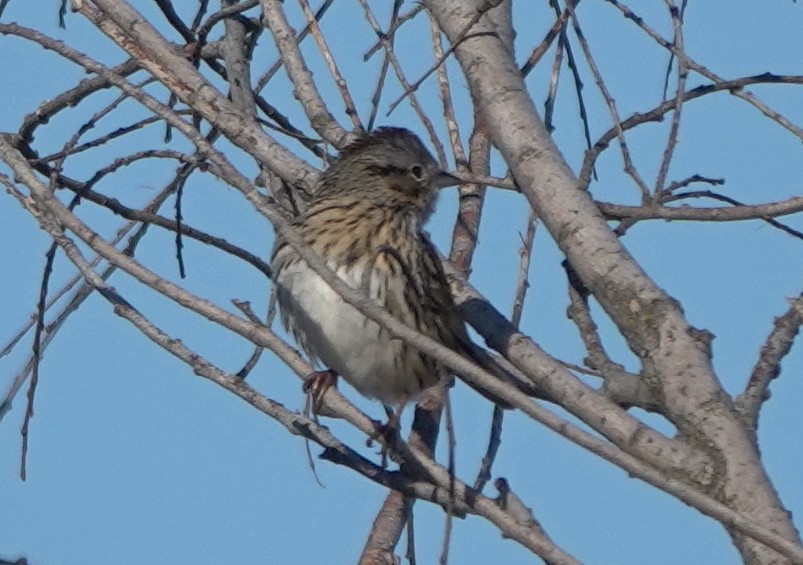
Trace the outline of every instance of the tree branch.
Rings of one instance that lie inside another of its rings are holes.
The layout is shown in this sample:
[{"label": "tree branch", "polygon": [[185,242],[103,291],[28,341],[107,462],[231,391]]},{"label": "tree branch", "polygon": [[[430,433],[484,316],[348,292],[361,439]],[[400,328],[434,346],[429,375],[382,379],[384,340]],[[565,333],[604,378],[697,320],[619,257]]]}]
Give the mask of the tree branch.
[{"label": "tree branch", "polygon": [[[677,303],[646,275],[611,229],[558,150],[537,113],[511,53],[495,33],[479,21],[476,32],[457,46],[456,54],[466,76],[474,102],[485,111],[494,143],[506,160],[519,186],[575,271],[621,331],[631,350],[643,360],[645,378],[662,399],[667,417],[687,437],[705,438],[699,445],[723,461],[717,494],[742,516],[773,529],[798,548],[799,536],[761,464],[754,438],[748,433],[713,371],[707,344],[698,338],[701,333],[690,326]],[[474,12],[467,3],[454,0],[424,1],[453,43]],[[756,556],[757,562],[769,562],[780,558],[771,551],[729,527],[724,521],[744,556]]]},{"label": "tree branch", "polygon": [[286,70],[294,86],[294,92],[306,113],[313,127],[326,141],[338,148],[342,148],[351,138],[331,114],[321,96],[296,42],[295,35],[285,17],[283,8],[279,0],[261,0],[265,20],[272,33]]},{"label": "tree branch", "polygon": [[[482,387],[506,402],[515,405],[532,418],[581,446],[628,470],[631,474],[672,494],[703,512],[785,554],[803,558],[803,548],[760,526],[724,505],[695,490],[680,480],[666,476],[624,452],[531,402],[512,386],[497,380],[472,363],[433,340],[406,327],[373,302],[363,298],[329,269],[323,261],[306,247],[280,214],[269,207],[265,211],[282,235],[323,279],[350,304],[400,338],[445,363],[473,385],[483,381]],[[31,189],[38,206],[44,206],[57,221],[107,259],[146,285],[184,306],[264,347],[275,349],[277,338],[269,329],[233,315],[163,279],[130,258],[123,256],[68,211],[39,181],[19,154],[4,137],[0,137],[0,155],[15,172],[16,176]],[[457,482],[453,492],[459,497],[476,497],[472,509],[495,523],[504,522],[514,538],[541,555],[546,554],[554,561],[553,545],[544,541],[537,532],[516,523],[509,524],[493,501],[470,491],[463,482]],[[419,466],[442,486],[445,503],[449,499],[452,481],[448,471],[407,448],[403,442],[396,440],[388,448],[400,455],[404,461]],[[370,436],[375,430],[374,423],[356,410],[345,410],[338,414]],[[232,171],[233,186],[251,195],[254,189]],[[210,149],[210,158],[225,170],[230,166],[223,157]],[[330,388],[325,396],[341,397]]]},{"label": "tree branch", "polygon": [[746,389],[736,400],[736,405],[747,425],[755,431],[758,427],[758,420],[761,407],[770,397],[769,385],[781,374],[781,362],[791,349],[803,323],[803,294],[790,301],[791,305],[787,312],[775,319],[773,329],[762,348],[757,362],[750,376]]}]

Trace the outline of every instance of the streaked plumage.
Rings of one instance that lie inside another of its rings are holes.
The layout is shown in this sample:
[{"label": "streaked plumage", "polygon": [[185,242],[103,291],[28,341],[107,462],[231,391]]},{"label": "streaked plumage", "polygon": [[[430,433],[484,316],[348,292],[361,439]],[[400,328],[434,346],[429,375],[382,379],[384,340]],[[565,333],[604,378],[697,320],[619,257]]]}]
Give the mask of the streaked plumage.
[{"label": "streaked plumage", "polygon": [[[357,289],[361,289],[404,323],[458,351],[468,339],[450,293],[437,254],[422,229],[433,209],[439,187],[456,184],[456,178],[442,172],[419,138],[404,128],[384,128],[360,137],[323,173],[319,187],[306,211],[295,220],[295,228],[301,236],[345,282]],[[400,340],[391,338],[387,331],[345,302],[281,239],[274,248],[272,266],[282,321],[301,347],[314,358],[343,377],[362,394],[391,406],[416,395],[447,376],[446,367]]]}]

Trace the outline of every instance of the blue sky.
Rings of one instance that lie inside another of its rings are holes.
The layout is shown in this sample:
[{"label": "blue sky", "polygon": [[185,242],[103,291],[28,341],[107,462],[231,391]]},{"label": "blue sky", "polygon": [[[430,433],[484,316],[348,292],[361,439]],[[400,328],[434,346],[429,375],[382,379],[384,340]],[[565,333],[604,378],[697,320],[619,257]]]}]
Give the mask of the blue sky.
[{"label": "blue sky", "polygon": [[[316,466],[325,488],[319,487],[309,469],[303,443],[241,401],[189,371],[116,316],[104,300],[94,295],[74,315],[45,354],[31,427],[27,483],[19,480],[20,427],[26,406],[23,392],[0,424],[0,558],[27,557],[33,565],[81,565],[159,563],[355,563],[385,491],[344,469],[321,462]],[[720,525],[513,413],[509,416],[495,473],[506,476],[558,544],[586,563],[601,564],[740,563],[739,557]],[[623,241],[652,277],[683,304],[690,322],[715,333],[714,362],[726,390],[740,392],[774,319],[803,288],[801,243],[761,222],[732,224],[648,223],[634,227]],[[725,194],[750,203],[778,200],[803,193],[800,140],[725,93],[686,104],[685,118],[670,180],[695,174],[726,178]],[[726,78],[766,72],[801,74],[803,7],[788,1],[762,5],[738,0],[727,7],[693,4],[687,9],[686,46],[694,58]],[[660,103],[666,56],[608,4],[582,3],[580,20],[623,117]],[[789,511],[803,513],[801,414],[803,356],[799,346],[786,360],[762,414],[759,431],[763,461]],[[35,306],[48,238],[12,197],[4,195],[0,211],[0,262],[7,267],[3,279],[1,336],[5,342],[28,318]],[[86,76],[49,53],[15,38],[0,35],[0,58],[8,80],[0,88],[0,131],[15,131],[25,113]],[[582,358],[581,342],[565,315],[567,300],[560,255],[545,230],[539,227],[531,272],[531,288],[522,325],[551,355],[578,363]],[[528,212],[521,196],[490,191],[472,280],[504,313],[511,310],[520,238]],[[206,175],[190,181],[184,199],[185,220],[266,257],[272,244],[272,230],[235,191]],[[110,282],[156,323],[227,370],[237,371],[252,351],[244,341],[188,313],[121,275]],[[250,299],[256,311],[264,311],[269,286],[258,272],[186,240],[187,288],[232,310],[231,298]],[[372,41],[355,2],[339,2],[323,25],[353,84],[352,92],[365,118],[380,58],[359,62]],[[57,2],[10,2],[2,21],[34,26],[111,64],[122,60],[122,53],[77,16],[68,15],[66,31],[57,28]],[[452,563],[531,563],[534,557],[478,518],[468,518],[455,524]],[[460,385],[454,390],[458,475],[472,479],[484,448],[491,409]],[[131,204],[147,202],[170,178],[174,165],[163,163],[123,172],[99,189]],[[569,75],[562,76],[553,135],[572,166],[578,169],[584,151]],[[300,383],[268,354],[249,378],[251,385],[297,410],[304,406]],[[619,150],[611,147],[600,160],[593,194],[601,200],[634,203],[638,194],[623,174]],[[627,137],[635,160],[648,183],[654,178],[669,124],[650,124]],[[131,139],[76,158],[68,172],[81,179],[132,144],[161,145],[164,129],[154,125]],[[415,512],[419,563],[436,562],[443,530],[441,511],[420,502]],[[517,3],[518,56],[522,60],[547,29],[548,11],[540,2]],[[172,234],[152,230],[138,252],[139,259],[164,275],[177,280]],[[98,107],[91,103],[59,117],[36,136],[42,154],[58,148]],[[398,41],[409,77],[416,78],[430,63],[423,19]],[[800,88],[771,86],[753,90],[800,126],[803,122]],[[447,249],[456,207],[455,193],[444,194],[429,228],[440,249]],[[594,139],[611,123],[588,74],[583,75]],[[265,94],[303,124],[287,82],[279,76]],[[0,359],[0,390],[4,390],[27,357],[30,339],[11,356]],[[603,314],[597,313],[607,346],[630,369],[638,368]],[[85,203],[81,216],[107,236],[119,227],[119,220]],[[664,34],[671,25],[659,2],[631,6]],[[542,108],[550,56],[529,78],[534,100]],[[423,131],[406,103],[380,122]],[[99,131],[108,131],[145,113],[129,101]],[[470,112],[464,88],[454,87],[463,136],[470,132]],[[362,446],[365,439],[337,421],[324,422],[353,446]],[[53,290],[73,275],[75,269],[61,256],[55,266]],[[423,102],[437,116],[436,84],[429,80],[420,91]],[[304,47],[317,78],[329,77],[310,44]],[[345,388],[350,397],[378,418],[382,409]],[[256,169],[247,157],[232,150],[232,157],[251,176]],[[259,40],[266,60],[272,60],[270,37]],[[795,216],[784,221],[803,231],[803,220]],[[152,15],[153,3],[139,1],[136,7]],[[667,432],[667,425],[648,415],[647,420]],[[333,33],[352,24],[359,33]],[[107,92],[94,100],[108,102],[115,96]],[[502,163],[494,162],[494,173],[504,174]],[[386,103],[399,92],[394,82]],[[188,148],[175,138],[170,147]]]}]

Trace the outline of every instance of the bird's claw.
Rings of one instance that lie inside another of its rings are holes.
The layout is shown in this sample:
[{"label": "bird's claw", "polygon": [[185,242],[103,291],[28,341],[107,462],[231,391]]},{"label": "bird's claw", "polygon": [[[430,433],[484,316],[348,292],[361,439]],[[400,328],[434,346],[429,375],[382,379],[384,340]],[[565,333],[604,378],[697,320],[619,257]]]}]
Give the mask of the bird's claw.
[{"label": "bird's claw", "polygon": [[323,400],[326,393],[329,389],[336,386],[338,376],[333,370],[326,370],[324,371],[315,371],[309,374],[305,380],[303,386],[303,391],[311,397],[312,409],[315,414],[319,414],[323,405]]}]

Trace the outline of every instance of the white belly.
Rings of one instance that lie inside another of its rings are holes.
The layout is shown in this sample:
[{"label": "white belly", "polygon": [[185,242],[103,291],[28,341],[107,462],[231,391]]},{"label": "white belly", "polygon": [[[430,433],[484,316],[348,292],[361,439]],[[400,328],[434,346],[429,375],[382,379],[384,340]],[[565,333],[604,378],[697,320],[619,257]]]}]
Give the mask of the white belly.
[{"label": "white belly", "polygon": [[[286,327],[309,354],[340,375],[365,396],[377,399],[387,405],[394,405],[402,399],[414,397],[424,388],[437,382],[443,369],[424,362],[418,352],[398,339],[392,338],[388,332],[347,303],[301,260],[285,266],[278,275],[277,280],[279,306]],[[391,293],[401,296],[404,290],[398,280],[396,285],[392,280],[379,281],[372,277],[370,283],[370,295],[384,305]],[[359,289],[363,281],[363,266],[355,266],[350,269],[340,268],[336,273],[351,286]],[[403,299],[395,302],[404,303]]]}]

